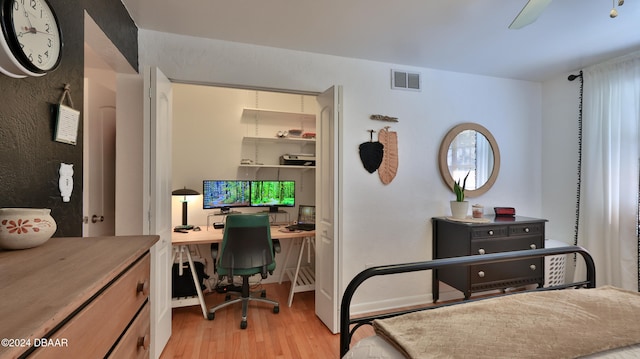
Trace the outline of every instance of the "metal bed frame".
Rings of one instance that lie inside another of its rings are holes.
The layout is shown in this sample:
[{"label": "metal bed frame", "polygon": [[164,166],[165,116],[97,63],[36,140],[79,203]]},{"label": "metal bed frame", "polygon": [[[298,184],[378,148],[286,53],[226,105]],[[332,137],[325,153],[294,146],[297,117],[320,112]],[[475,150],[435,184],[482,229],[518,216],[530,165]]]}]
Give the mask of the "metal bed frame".
[{"label": "metal bed frame", "polygon": [[[371,267],[357,274],[348,285],[343,295],[340,313],[340,355],[341,359],[349,350],[351,340],[355,331],[363,325],[372,325],[373,320],[393,317],[404,314],[458,304],[462,304],[487,298],[472,299],[461,302],[445,303],[437,305],[433,305],[412,309],[356,318],[350,318],[350,312],[351,300],[357,288],[366,280],[372,277],[386,275],[431,270],[454,266],[464,266],[511,261],[549,256],[553,255],[580,254],[585,262],[587,271],[586,280],[552,287],[539,287],[528,291],[556,290],[570,288],[595,288],[595,265],[592,257],[584,248],[577,246],[562,247],[515,251],[439,259],[428,261]],[[501,295],[508,295],[522,293],[522,292],[505,293]]]}]

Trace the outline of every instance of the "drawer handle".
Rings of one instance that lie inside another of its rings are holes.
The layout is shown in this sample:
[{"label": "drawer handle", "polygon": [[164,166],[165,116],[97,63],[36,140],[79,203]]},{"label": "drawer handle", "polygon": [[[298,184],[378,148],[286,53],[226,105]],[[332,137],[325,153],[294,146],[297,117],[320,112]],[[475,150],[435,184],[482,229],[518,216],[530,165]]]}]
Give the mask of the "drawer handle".
[{"label": "drawer handle", "polygon": [[494,235],[494,231],[493,230],[489,230],[488,233],[488,235],[492,235],[490,236]]},{"label": "drawer handle", "polygon": [[149,348],[150,342],[150,338],[148,334],[146,334],[142,337],[138,337],[137,343],[137,347],[140,348],[140,347],[144,349],[142,350],[146,350]]},{"label": "drawer handle", "polygon": [[146,296],[150,295],[149,294],[150,289],[149,280],[147,279],[143,280],[145,281],[139,282],[138,282],[136,290],[137,293],[141,293]]},{"label": "drawer handle", "polygon": [[524,227],[524,232],[527,233],[531,232],[530,231],[530,230],[527,226],[525,229]]},{"label": "drawer handle", "polygon": [[485,273],[484,271],[480,271],[479,270],[478,275],[480,278],[484,278],[485,277]]},{"label": "drawer handle", "polygon": [[480,255],[484,255],[486,253],[484,249],[483,250],[482,248],[478,250],[478,252]]},{"label": "drawer handle", "polygon": [[532,264],[531,266],[530,264],[530,269],[533,271],[537,270],[536,269],[536,265]]},{"label": "drawer handle", "polygon": [[530,247],[532,249],[536,249],[537,248],[536,244],[531,244]]}]

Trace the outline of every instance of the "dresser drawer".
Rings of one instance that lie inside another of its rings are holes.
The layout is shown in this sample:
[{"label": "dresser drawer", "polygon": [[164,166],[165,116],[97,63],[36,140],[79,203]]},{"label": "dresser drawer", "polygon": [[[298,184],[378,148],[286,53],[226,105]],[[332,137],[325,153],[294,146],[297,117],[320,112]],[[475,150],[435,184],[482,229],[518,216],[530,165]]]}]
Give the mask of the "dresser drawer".
[{"label": "dresser drawer", "polygon": [[[543,260],[539,258],[521,260],[509,262],[470,266],[470,280],[475,290],[480,285],[508,281],[512,281],[512,286],[522,285],[526,282],[537,282],[543,275]],[[543,236],[530,235],[528,236],[519,236],[489,239],[480,239],[472,241],[471,246],[471,254],[476,255],[541,248],[543,248]]]},{"label": "dresser drawer", "polygon": [[509,235],[508,226],[494,226],[496,227],[488,226],[482,226],[477,228],[473,228],[471,232],[471,239],[484,238],[489,238],[504,237]]},{"label": "dresser drawer", "polygon": [[488,264],[482,265],[470,266],[470,278],[473,289],[478,289],[478,285],[492,284],[501,282],[505,286],[517,286],[530,283],[537,283],[542,282],[544,275],[544,271],[543,260],[536,258],[503,263]]},{"label": "dresser drawer", "polygon": [[544,231],[544,225],[540,223],[531,223],[529,224],[525,224],[513,225],[509,226],[509,236],[526,235],[541,235]]},{"label": "dresser drawer", "polygon": [[59,329],[50,338],[54,340],[58,339],[67,341],[68,345],[63,347],[41,347],[34,351],[31,357],[38,358],[101,358],[105,356],[122,334],[125,329],[148,298],[150,278],[150,257],[148,253],[127,271]]},{"label": "dresser drawer", "polygon": [[544,242],[543,237],[539,236],[521,236],[519,237],[510,237],[491,239],[478,239],[471,241],[470,251],[469,255],[478,255],[511,251],[543,248]]},{"label": "dresser drawer", "polygon": [[149,358],[150,332],[150,304],[147,302],[131,325],[125,333],[109,356],[109,358],[117,359],[124,358],[136,359]]}]

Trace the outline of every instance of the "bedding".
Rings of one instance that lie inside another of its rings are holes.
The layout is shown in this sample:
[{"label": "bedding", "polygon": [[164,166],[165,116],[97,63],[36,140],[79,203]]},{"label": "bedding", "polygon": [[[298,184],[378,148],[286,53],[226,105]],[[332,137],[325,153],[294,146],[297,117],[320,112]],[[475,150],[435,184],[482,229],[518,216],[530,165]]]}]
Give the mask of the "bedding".
[{"label": "bedding", "polygon": [[[365,358],[557,358],[640,358],[640,293],[607,286],[595,289],[595,268],[592,258],[584,249],[574,246],[464,257],[449,258],[423,262],[374,267],[359,273],[348,285],[343,298],[341,309],[341,355],[348,359]],[[435,269],[450,266],[470,265],[570,253],[580,254],[584,259],[587,269],[587,280],[549,288],[543,288],[479,300],[474,300],[357,318],[350,318],[350,302],[358,286],[367,279],[374,276]],[[365,323],[374,326],[376,335],[362,340],[349,350],[352,333]]]},{"label": "bedding", "polygon": [[[342,359],[407,359],[404,355],[390,344],[383,338],[374,335],[362,339],[356,343]],[[636,344],[631,346],[613,349],[581,357],[579,359],[636,359],[640,357],[640,344]],[[515,358],[511,355],[510,359]]]},{"label": "bedding", "polygon": [[574,358],[616,348],[640,343],[640,294],[612,287],[603,287],[595,289],[531,292],[488,299],[469,303],[413,313],[373,322],[376,333],[390,343],[408,358],[442,358],[447,357],[470,358]]}]

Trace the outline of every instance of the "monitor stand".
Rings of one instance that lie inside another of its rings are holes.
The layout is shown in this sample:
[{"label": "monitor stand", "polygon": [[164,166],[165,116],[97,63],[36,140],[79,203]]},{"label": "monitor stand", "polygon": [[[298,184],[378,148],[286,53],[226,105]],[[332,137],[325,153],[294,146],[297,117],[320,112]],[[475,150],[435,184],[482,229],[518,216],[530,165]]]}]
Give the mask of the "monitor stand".
[{"label": "monitor stand", "polygon": [[174,230],[192,230],[194,227],[194,225],[181,225],[174,227]]}]

